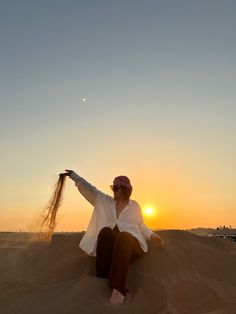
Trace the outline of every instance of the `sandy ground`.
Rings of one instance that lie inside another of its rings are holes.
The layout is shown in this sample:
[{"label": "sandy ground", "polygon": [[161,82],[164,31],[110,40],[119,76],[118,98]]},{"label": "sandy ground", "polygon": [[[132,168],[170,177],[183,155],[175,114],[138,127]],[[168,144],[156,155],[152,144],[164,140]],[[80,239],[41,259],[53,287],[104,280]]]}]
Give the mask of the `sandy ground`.
[{"label": "sandy ground", "polygon": [[130,267],[127,282],[127,286],[130,291],[123,305],[113,305],[109,304],[110,290],[106,279],[100,279],[95,276],[95,258],[87,256],[78,246],[79,241],[82,237],[82,233],[70,234],[54,234],[51,244],[41,243],[30,243],[28,235],[0,233],[0,314],[22,313],[27,314],[76,314],[80,313],[89,314],[123,313],[132,314],[198,314],[202,313],[213,314],[236,314],[236,243],[221,239],[201,237],[185,231],[171,230],[158,232],[166,243],[166,248],[161,248],[149,243],[149,252],[139,260],[132,263]]}]

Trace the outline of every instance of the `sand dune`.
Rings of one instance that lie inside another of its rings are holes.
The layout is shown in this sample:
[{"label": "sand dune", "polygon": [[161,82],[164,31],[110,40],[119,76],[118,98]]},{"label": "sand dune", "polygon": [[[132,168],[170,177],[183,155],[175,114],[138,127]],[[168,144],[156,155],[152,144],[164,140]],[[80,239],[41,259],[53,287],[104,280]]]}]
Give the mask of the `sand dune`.
[{"label": "sand dune", "polygon": [[200,237],[185,231],[169,230],[158,232],[166,242],[166,248],[160,248],[149,243],[149,251],[146,256],[132,264],[130,268],[127,283],[130,292],[122,306],[114,306],[109,303],[110,290],[107,285],[107,280],[96,278],[95,273],[95,259],[86,255],[83,251],[78,248],[78,243],[81,238],[82,234],[55,234],[50,245],[41,243],[28,244],[25,248],[1,247],[0,252],[0,314],[20,313],[29,314],[73,314],[77,313],[90,314],[122,313],[133,314],[171,314],[178,313],[193,314],[197,313],[220,314],[236,314],[236,244],[222,239]]}]

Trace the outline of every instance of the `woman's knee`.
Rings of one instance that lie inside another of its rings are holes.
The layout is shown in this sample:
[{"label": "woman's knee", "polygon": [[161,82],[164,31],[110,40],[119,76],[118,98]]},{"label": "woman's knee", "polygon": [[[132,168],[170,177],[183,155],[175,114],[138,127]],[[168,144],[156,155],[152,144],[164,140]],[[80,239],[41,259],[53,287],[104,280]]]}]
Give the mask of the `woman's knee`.
[{"label": "woman's knee", "polygon": [[105,227],[101,229],[98,235],[98,237],[105,237],[113,235],[114,232],[113,231],[110,227]]}]

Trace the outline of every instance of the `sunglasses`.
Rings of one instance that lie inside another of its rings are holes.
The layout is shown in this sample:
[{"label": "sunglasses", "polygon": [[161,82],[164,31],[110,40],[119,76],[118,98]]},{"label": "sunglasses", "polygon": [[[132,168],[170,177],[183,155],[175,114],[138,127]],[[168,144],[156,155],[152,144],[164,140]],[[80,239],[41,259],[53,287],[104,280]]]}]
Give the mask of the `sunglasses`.
[{"label": "sunglasses", "polygon": [[121,186],[117,185],[111,185],[110,187],[113,192],[117,192],[121,190],[123,188]]}]

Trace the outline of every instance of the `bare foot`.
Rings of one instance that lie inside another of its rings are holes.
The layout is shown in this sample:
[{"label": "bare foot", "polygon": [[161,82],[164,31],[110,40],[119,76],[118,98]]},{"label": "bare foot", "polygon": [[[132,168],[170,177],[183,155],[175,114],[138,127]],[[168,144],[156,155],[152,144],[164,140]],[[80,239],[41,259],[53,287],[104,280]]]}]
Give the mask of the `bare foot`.
[{"label": "bare foot", "polygon": [[114,289],[113,288],[112,294],[110,299],[110,303],[113,304],[122,304],[124,300],[124,295],[119,292],[118,290]]}]

